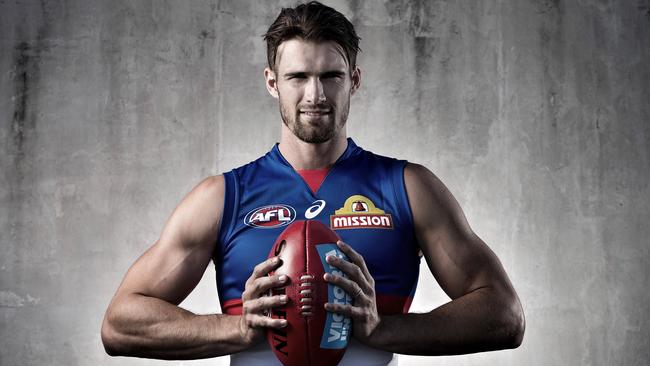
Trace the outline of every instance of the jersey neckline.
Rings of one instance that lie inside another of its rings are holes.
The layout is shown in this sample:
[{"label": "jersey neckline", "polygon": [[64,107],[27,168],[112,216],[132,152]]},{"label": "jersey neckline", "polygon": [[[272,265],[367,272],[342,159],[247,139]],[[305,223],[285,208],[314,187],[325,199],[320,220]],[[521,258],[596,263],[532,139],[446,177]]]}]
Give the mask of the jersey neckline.
[{"label": "jersey neckline", "polygon": [[314,197],[316,197],[318,193],[327,182],[329,177],[335,172],[338,165],[349,158],[359,153],[361,149],[353,140],[352,138],[348,137],[347,140],[348,143],[346,149],[330,168],[327,174],[324,178],[316,191],[312,191],[310,186],[285,158],[279,150],[279,143],[275,144],[269,153],[269,156],[283,164],[288,170],[290,170],[293,177],[301,182]]}]

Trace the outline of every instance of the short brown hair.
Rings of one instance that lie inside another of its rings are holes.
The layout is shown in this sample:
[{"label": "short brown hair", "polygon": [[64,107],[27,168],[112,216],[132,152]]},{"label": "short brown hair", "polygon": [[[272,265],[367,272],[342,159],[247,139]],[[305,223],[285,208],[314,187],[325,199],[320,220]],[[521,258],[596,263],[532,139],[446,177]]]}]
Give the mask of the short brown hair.
[{"label": "short brown hair", "polygon": [[359,44],[360,37],[358,37],[351,22],[343,14],[332,8],[315,1],[304,4],[299,5],[294,8],[284,8],[265,34],[264,39],[267,43],[267,58],[269,67],[274,70],[278,47],[283,42],[295,38],[316,42],[333,41],[343,48],[352,73],[356,65],[356,55],[360,51]]}]

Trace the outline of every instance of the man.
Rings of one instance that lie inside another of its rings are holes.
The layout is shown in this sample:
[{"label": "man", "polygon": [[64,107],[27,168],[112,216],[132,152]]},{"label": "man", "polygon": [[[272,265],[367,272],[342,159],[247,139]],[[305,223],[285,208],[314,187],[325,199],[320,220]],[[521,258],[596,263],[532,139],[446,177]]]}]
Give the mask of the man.
[{"label": "man", "polygon": [[[225,174],[205,179],[183,199],[166,224],[160,239],[132,265],[110,304],[102,327],[102,338],[108,354],[167,359],[193,359],[232,354],[231,363],[249,365],[278,363],[264,340],[264,329],[286,327],[286,321],[265,316],[265,312],[288,301],[282,296],[265,296],[270,288],[281,287],[288,279],[267,274],[281,264],[278,258],[265,259],[274,240],[288,222],[298,219],[315,219],[331,226],[343,240],[338,244],[352,262],[328,258],[329,263],[341,269],[349,277],[329,276],[324,279],[343,288],[354,297],[354,306],[325,304],[326,310],[353,318],[353,338],[341,364],[359,365],[396,363],[393,354],[448,355],[518,347],[524,335],[524,318],[519,299],[497,257],[469,227],[460,207],[445,186],[425,167],[365,152],[345,135],[350,98],[360,87],[361,72],[355,63],[359,40],[350,21],[333,9],[313,2],[283,10],[266,35],[269,67],[264,70],[267,90],[278,99],[282,121],[280,143],[262,158]],[[177,306],[195,288],[211,258],[216,264],[219,294],[224,314],[196,315]],[[432,273],[452,301],[425,314],[407,313],[416,286],[420,255],[424,257]]]}]

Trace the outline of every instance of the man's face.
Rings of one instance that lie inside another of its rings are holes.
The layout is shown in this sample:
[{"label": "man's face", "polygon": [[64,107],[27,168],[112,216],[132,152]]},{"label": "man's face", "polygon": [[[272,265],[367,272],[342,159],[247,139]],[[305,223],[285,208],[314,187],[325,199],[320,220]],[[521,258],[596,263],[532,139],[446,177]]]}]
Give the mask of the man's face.
[{"label": "man's face", "polygon": [[304,41],[300,39],[293,39],[284,42],[278,47],[275,71],[265,70],[268,91],[279,100],[281,116],[284,123],[294,135],[304,142],[313,143],[322,143],[328,141],[338,134],[345,125],[348,116],[350,97],[359,86],[359,72],[357,68],[350,76],[349,67],[341,47],[334,42],[317,43]]}]

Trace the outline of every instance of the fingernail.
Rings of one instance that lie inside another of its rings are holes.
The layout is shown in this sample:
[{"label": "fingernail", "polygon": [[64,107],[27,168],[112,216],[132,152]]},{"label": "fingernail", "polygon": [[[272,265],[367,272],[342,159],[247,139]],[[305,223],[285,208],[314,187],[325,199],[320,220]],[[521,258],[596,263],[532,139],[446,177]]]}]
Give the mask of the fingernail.
[{"label": "fingernail", "polygon": [[336,244],[340,247],[343,247],[345,245],[343,241],[339,240]]},{"label": "fingernail", "polygon": [[287,278],[287,276],[286,275],[282,275],[280,276],[279,277],[279,282],[285,282]]},{"label": "fingernail", "polygon": [[326,257],[326,261],[329,263],[330,263],[334,262],[336,257],[331,255],[330,255]]},{"label": "fingernail", "polygon": [[281,327],[286,327],[288,323],[286,320],[282,320],[281,323]]},{"label": "fingernail", "polygon": [[287,296],[285,295],[281,295],[280,297],[280,301],[284,303],[288,302],[287,301]]},{"label": "fingernail", "polygon": [[274,257],[272,260],[272,264],[277,264],[279,260],[279,259],[278,257]]},{"label": "fingernail", "polygon": [[330,280],[331,279],[331,275],[329,273],[325,273],[324,275],[324,279],[326,280]]}]

